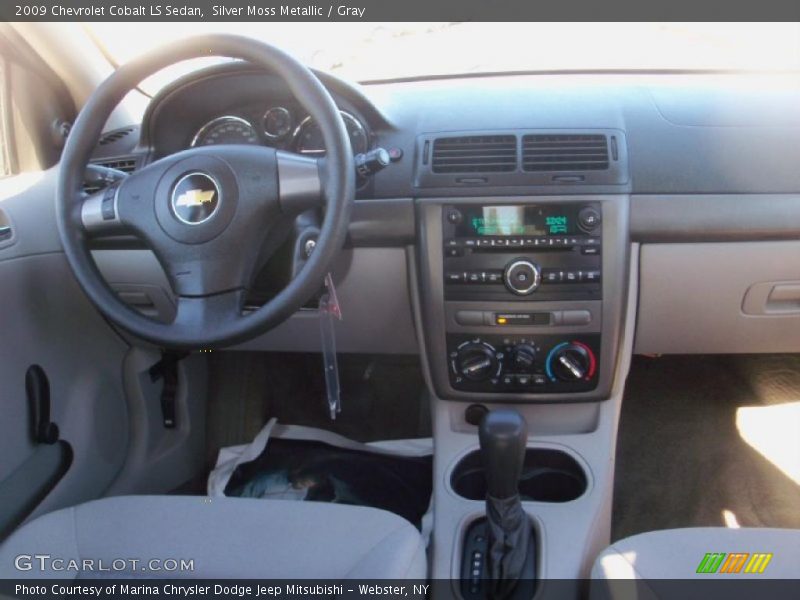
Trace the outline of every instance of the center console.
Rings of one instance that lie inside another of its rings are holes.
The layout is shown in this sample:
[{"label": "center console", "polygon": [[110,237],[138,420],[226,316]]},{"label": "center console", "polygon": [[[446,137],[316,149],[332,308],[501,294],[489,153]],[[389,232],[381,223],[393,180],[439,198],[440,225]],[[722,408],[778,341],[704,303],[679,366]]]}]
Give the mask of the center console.
[{"label": "center console", "polygon": [[[625,155],[609,152],[614,170],[585,170],[566,181],[558,174],[520,169],[458,176],[447,169],[472,165],[466,157],[473,134],[445,144],[436,135],[418,139],[421,164],[417,189],[430,191],[428,197],[415,198],[417,239],[410,265],[416,322],[426,379],[431,389],[434,435],[434,529],[431,552],[431,578],[452,580],[453,596],[467,600],[488,598],[581,597],[581,585],[598,553],[609,544],[617,425],[632,344],[637,288],[638,254],[629,237],[629,203]],[[503,137],[492,136],[481,149],[483,158],[506,142]],[[558,136],[549,132],[542,141],[547,153]],[[538,139],[523,137],[520,154]],[[584,146],[594,138],[574,139]],[[495,544],[502,537],[515,543]],[[522,573],[519,563],[533,569]],[[508,485],[516,479],[516,494]]]},{"label": "center console", "polygon": [[422,305],[431,378],[440,398],[488,401],[585,401],[609,396],[621,322],[628,248],[627,229],[627,198],[605,195],[596,197],[525,197],[426,199],[419,202],[422,243],[419,256]]}]

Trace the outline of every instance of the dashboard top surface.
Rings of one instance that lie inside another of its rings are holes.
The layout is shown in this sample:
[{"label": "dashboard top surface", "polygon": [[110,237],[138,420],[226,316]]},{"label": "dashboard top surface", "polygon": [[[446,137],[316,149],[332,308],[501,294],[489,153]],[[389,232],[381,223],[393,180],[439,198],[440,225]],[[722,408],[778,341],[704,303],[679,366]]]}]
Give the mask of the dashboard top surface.
[{"label": "dashboard top surface", "polygon": [[[800,190],[800,86],[797,77],[738,74],[563,74],[472,77],[358,85],[319,74],[339,106],[363,129],[366,147],[398,148],[404,158],[376,175],[361,197],[389,198],[423,196],[519,194],[537,188],[542,193],[719,194],[746,193],[792,193]],[[483,184],[428,190],[421,189],[416,174],[419,167],[420,139],[425,136],[462,134],[471,132],[523,134],[532,131],[575,131],[614,130],[621,132],[628,158],[629,179],[616,185],[566,184],[540,186],[536,183],[507,185]],[[293,97],[279,78],[239,62],[196,72],[167,87],[153,99],[141,125],[141,139],[128,141],[127,152],[146,154],[151,159],[182,150],[206,123],[228,115],[245,119],[258,130],[258,142],[289,150],[298,150],[298,128],[306,117],[301,100]],[[291,113],[290,133],[278,141],[262,134],[266,111],[283,106]],[[95,159],[126,153],[114,145],[98,149]]]}]

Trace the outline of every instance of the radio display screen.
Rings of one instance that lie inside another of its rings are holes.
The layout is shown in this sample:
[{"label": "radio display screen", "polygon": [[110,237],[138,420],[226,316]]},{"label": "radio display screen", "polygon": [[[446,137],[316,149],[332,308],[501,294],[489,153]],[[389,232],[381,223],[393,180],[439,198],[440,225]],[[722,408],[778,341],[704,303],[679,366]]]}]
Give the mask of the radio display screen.
[{"label": "radio display screen", "polygon": [[576,217],[571,207],[557,206],[551,207],[524,205],[491,205],[487,206],[462,206],[463,220],[459,225],[456,233],[459,237],[508,236],[548,236],[569,235],[574,233]]}]

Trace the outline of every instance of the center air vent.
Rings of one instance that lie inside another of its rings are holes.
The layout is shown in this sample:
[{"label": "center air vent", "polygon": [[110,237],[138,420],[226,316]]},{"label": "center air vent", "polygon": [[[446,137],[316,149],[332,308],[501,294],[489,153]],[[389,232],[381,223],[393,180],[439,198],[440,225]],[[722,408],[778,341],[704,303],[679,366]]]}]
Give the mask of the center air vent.
[{"label": "center air vent", "polygon": [[513,193],[522,193],[537,189],[552,191],[575,189],[592,190],[599,186],[619,186],[629,184],[628,157],[624,130],[597,127],[582,129],[549,128],[436,131],[419,135],[416,142],[415,187],[422,189],[516,188]]},{"label": "center air vent", "polygon": [[582,135],[572,134],[532,134],[523,136],[523,170],[528,172],[549,171],[572,171],[605,170],[609,168],[609,157],[607,139],[605,135],[593,134]]},{"label": "center air vent", "polygon": [[479,173],[508,172],[515,171],[517,167],[517,140],[515,135],[482,135],[478,136],[469,136],[438,138],[433,142],[432,165],[432,173]]}]

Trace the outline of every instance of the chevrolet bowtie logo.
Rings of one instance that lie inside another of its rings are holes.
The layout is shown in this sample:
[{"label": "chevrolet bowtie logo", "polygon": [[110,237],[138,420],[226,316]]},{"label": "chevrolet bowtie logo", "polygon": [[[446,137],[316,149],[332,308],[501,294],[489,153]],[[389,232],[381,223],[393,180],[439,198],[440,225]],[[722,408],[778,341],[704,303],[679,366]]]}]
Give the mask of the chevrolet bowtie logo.
[{"label": "chevrolet bowtie logo", "polygon": [[187,191],[179,196],[178,197],[175,202],[176,207],[184,206],[188,207],[201,206],[206,203],[212,202],[216,193],[215,190],[192,189]]}]

